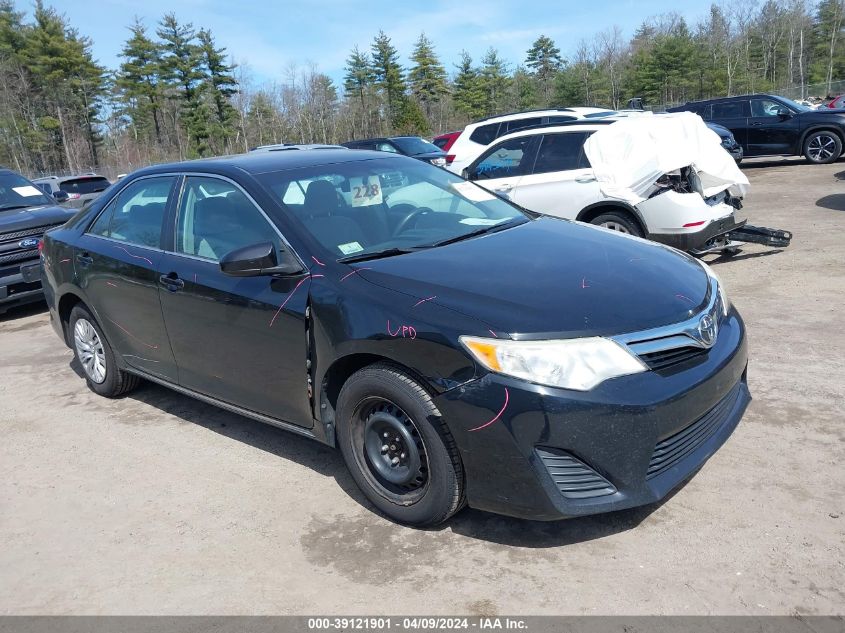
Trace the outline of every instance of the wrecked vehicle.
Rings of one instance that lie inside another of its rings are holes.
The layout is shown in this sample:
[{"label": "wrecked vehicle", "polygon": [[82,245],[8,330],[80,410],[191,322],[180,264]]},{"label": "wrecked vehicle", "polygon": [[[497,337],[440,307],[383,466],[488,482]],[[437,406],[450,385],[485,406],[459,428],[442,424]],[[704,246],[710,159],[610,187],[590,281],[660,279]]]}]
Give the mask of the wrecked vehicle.
[{"label": "wrecked vehicle", "polygon": [[787,246],[791,236],[786,232],[744,226],[745,222],[738,214],[749,182],[722,146],[720,137],[706,127],[697,115],[683,114],[644,116],[528,128],[501,138],[465,165],[454,165],[466,178],[535,212],[586,222],[639,237],[643,237],[697,254],[737,248],[743,241],[754,241],[774,246]]},{"label": "wrecked vehicle", "polygon": [[465,505],[506,515],[547,520],[605,512],[656,502],[691,476],[731,435],[749,402],[745,329],[723,286],[707,266],[678,251],[586,225],[530,213],[447,171],[411,158],[379,152],[324,149],[318,152],[267,152],[150,167],[130,175],[60,229],[46,233],[42,251],[43,275],[52,326],[74,353],[90,390],[109,398],[125,394],[143,378],[232,411],[339,448],[355,482],[374,506],[395,521],[418,526],[442,523]]}]

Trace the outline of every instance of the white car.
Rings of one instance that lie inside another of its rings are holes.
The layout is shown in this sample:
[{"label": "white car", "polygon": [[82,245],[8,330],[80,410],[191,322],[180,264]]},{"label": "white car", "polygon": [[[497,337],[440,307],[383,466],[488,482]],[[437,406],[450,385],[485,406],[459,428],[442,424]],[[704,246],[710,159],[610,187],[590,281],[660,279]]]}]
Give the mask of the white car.
[{"label": "white car", "polygon": [[720,138],[695,115],[684,112],[682,116],[632,117],[614,121],[588,122],[529,129],[506,135],[465,162],[461,174],[487,189],[535,212],[590,223],[698,253],[720,250],[732,246],[726,234],[740,226],[734,213],[739,209],[748,181],[722,146]]},{"label": "white car", "polygon": [[468,124],[449,148],[446,160],[449,165],[455,162],[461,164],[458,173],[465,165],[466,159],[476,156],[482,149],[501,137],[522,129],[559,123],[606,118],[616,115],[616,111],[590,107],[574,107],[568,108],[526,111],[490,117]]}]

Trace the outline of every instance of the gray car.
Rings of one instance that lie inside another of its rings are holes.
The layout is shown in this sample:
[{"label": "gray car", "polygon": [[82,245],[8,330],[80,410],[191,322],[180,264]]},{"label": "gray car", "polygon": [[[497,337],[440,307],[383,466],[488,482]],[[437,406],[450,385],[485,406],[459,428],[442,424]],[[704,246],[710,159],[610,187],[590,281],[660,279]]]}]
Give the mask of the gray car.
[{"label": "gray car", "polygon": [[45,192],[55,196],[60,190],[68,194],[68,200],[64,206],[75,208],[84,208],[103,193],[112,183],[103,176],[95,174],[87,174],[75,176],[50,176],[36,179],[32,182]]}]

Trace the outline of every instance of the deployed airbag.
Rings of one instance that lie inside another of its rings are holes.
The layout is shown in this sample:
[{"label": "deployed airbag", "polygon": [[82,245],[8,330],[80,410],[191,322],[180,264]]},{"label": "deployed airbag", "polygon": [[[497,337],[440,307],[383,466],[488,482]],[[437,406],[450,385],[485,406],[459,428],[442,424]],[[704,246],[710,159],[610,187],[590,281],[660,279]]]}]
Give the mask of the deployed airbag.
[{"label": "deployed airbag", "polygon": [[654,191],[656,182],[663,176],[690,166],[699,176],[703,197],[709,197],[727,189],[731,195],[741,197],[745,195],[749,182],[730,155],[722,148],[720,137],[706,126],[698,115],[686,112],[626,118],[601,128],[586,141],[584,148],[603,193],[609,197],[620,199],[634,205],[646,199]]}]

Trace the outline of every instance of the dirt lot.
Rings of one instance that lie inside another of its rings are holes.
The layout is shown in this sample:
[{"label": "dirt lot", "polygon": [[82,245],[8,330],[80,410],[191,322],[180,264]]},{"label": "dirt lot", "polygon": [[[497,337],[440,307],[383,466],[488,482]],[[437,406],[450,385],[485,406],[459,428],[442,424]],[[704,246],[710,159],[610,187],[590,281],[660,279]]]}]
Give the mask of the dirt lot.
[{"label": "dirt lot", "polygon": [[43,306],[14,311],[0,321],[0,613],[99,614],[328,614],[600,614],[828,614],[845,612],[845,337],[841,336],[845,290],[845,163],[810,167],[797,159],[744,164],[753,188],[746,205],[750,223],[794,230],[793,246],[781,253],[751,246],[734,259],[714,262],[749,327],[753,401],[736,433],[692,481],[659,506],[552,524],[522,522],[468,510],[440,530],[418,531],[393,525],[372,512],[355,488],[338,454],[313,442],[210,407],[157,386],[146,385],[124,400],[110,401],[94,396],[70,367],[71,355],[52,332]]}]

